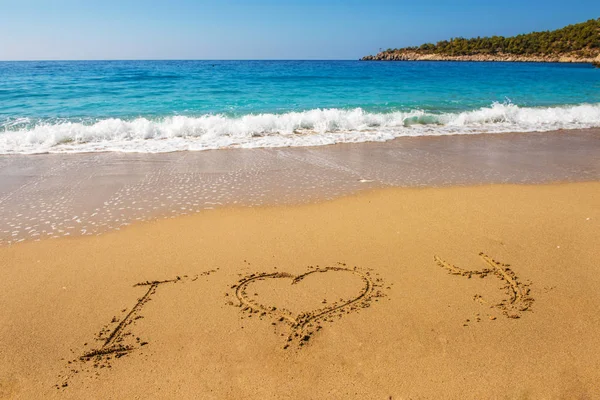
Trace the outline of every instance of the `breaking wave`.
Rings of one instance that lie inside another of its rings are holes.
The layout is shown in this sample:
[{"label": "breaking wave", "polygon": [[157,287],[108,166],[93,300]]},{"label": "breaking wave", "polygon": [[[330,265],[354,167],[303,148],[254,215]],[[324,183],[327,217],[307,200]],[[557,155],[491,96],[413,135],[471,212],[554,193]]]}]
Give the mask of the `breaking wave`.
[{"label": "breaking wave", "polygon": [[154,119],[140,118],[128,120],[113,118],[91,121],[32,121],[28,119],[8,120],[0,124],[0,154],[68,153],[114,151],[127,152],[150,152],[192,151],[216,149],[330,145],[328,144],[391,140],[398,137],[413,136],[515,132],[543,131],[600,127],[600,104],[586,104],[556,107],[522,107],[512,104],[493,103],[490,107],[457,113],[434,113],[422,111],[373,113],[360,109],[318,109],[280,114],[252,114],[236,117],[222,115],[176,116]]}]

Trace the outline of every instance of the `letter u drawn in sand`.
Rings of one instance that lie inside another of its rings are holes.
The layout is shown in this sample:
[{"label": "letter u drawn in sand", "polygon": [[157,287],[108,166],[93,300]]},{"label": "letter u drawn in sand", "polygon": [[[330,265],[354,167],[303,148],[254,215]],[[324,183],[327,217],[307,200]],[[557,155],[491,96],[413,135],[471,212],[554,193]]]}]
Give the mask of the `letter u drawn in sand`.
[{"label": "letter u drawn in sand", "polygon": [[[503,287],[507,296],[499,303],[492,306],[499,309],[506,317],[516,319],[521,318],[522,312],[529,311],[534,300],[530,295],[529,284],[521,282],[509,265],[497,261],[482,252],[478,254],[488,267],[480,270],[468,270],[460,268],[443,260],[439,256],[434,256],[434,261],[441,267],[447,270],[451,274],[465,276],[470,279],[474,275],[485,279],[490,273],[494,275],[505,283]],[[481,299],[481,296],[476,295],[473,299]]]}]

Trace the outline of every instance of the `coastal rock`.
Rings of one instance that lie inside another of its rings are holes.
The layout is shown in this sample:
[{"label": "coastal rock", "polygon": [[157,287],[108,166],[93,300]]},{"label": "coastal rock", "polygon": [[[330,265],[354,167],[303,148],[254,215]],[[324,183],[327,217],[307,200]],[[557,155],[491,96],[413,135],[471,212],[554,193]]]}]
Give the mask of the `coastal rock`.
[{"label": "coastal rock", "polygon": [[457,55],[455,56],[431,53],[425,54],[414,51],[386,51],[376,54],[363,57],[361,61],[464,61],[487,62],[550,62],[573,63],[594,63],[596,66],[600,61],[600,54],[596,57],[582,57],[575,54],[549,55],[539,55],[535,56],[527,55],[519,55],[499,53],[490,54]]}]

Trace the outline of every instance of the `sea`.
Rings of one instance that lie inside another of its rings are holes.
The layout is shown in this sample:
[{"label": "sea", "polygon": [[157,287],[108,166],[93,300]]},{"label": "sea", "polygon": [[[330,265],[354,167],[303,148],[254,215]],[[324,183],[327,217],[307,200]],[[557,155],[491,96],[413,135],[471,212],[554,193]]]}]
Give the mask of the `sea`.
[{"label": "sea", "polygon": [[217,149],[310,146],[389,140],[402,137],[483,134],[564,130],[600,127],[600,70],[588,64],[540,63],[302,61],[43,61],[39,62],[0,62],[0,154],[80,153],[85,152],[128,152],[153,153]]}]

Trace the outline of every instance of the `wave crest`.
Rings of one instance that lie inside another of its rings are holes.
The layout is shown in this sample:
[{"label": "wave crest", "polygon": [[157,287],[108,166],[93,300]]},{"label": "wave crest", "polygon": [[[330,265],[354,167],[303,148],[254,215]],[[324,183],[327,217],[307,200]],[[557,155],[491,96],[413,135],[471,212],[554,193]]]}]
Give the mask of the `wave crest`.
[{"label": "wave crest", "polygon": [[281,114],[252,114],[239,117],[229,117],[224,115],[176,116],[155,120],[144,118],[126,120],[115,118],[104,119],[91,123],[64,121],[31,123],[22,119],[4,122],[0,136],[0,154],[29,154],[51,152],[82,152],[105,151],[140,152],[163,152],[189,150],[203,150],[240,147],[244,148],[263,147],[310,146],[340,143],[390,140],[397,137],[435,135],[539,131],[600,127],[600,104],[584,104],[571,106],[540,108],[529,108],[508,104],[493,103],[490,107],[458,113],[430,113],[420,110],[405,112],[373,113],[359,108],[349,110],[341,109],[319,109]]}]

